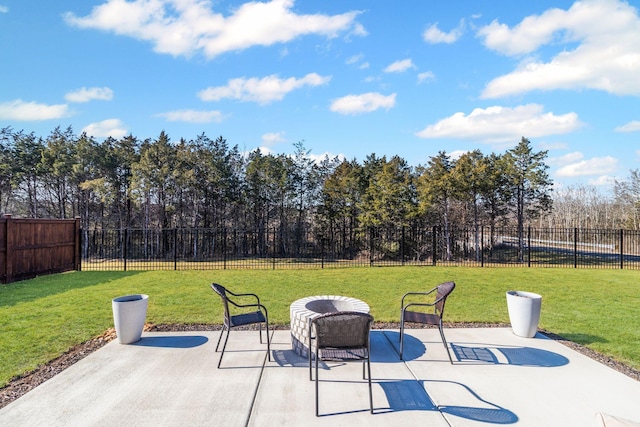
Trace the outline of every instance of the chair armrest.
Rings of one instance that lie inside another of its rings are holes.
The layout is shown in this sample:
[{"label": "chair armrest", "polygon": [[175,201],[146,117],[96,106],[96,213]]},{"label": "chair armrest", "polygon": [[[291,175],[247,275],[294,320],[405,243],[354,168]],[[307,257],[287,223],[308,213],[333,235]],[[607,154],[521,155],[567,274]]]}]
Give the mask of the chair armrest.
[{"label": "chair armrest", "polygon": [[249,296],[254,297],[257,301],[259,304],[259,298],[256,294],[252,293],[240,293],[242,294],[233,293],[232,291],[228,290],[226,290],[226,292],[234,296],[239,297],[244,297]]},{"label": "chair armrest", "polygon": [[402,311],[404,311],[408,309],[410,307],[416,306],[417,307],[431,307],[435,305],[437,303],[433,302],[435,303],[410,303],[402,307]]},{"label": "chair armrest", "polygon": [[[251,297],[255,298],[256,302],[248,306],[253,306],[257,304],[259,305],[260,304],[260,300],[258,296],[256,294],[252,293],[234,293],[228,290],[226,292],[236,297]],[[232,303],[234,305],[238,307],[245,307],[248,305],[240,305],[240,304],[233,301],[227,297],[228,301]]]},{"label": "chair armrest", "polygon": [[[429,291],[425,292],[409,292],[403,295],[402,299],[401,300],[401,310],[405,310],[405,304],[404,302],[407,297],[412,296],[427,296],[437,290],[437,286]],[[431,305],[435,304],[436,303],[432,303]]]},{"label": "chair armrest", "polygon": [[257,307],[259,310],[264,311],[266,320],[268,317],[268,313],[267,309],[264,305],[260,303],[260,299],[257,295],[252,293],[242,294],[236,294],[232,292],[228,291],[227,292],[237,297],[248,297],[246,296],[254,297],[257,301],[254,303],[246,304],[242,304],[234,301],[227,296],[227,301],[236,307],[241,308]]},{"label": "chair armrest", "polygon": [[267,310],[266,307],[262,304],[258,303],[246,304],[239,304],[228,298],[226,300],[236,307],[240,308],[257,307],[265,311],[266,314]]},{"label": "chair armrest", "polygon": [[408,308],[412,306],[418,306],[431,307],[435,306],[446,297],[441,297],[430,303],[410,303],[401,307],[401,311],[403,312]]}]

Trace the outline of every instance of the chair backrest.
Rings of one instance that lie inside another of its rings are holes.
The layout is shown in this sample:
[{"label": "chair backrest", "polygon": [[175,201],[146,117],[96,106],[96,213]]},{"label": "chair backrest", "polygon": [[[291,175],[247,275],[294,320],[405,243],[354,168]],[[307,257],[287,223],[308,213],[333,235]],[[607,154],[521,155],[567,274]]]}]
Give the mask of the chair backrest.
[{"label": "chair backrest", "polygon": [[211,287],[214,292],[218,294],[221,298],[223,302],[224,312],[224,321],[227,326],[231,325],[230,324],[230,313],[228,303],[228,298],[226,292],[226,288],[221,285],[212,282]]},{"label": "chair backrest", "polygon": [[439,300],[436,304],[436,311],[441,318],[442,318],[444,311],[446,300],[447,298],[455,288],[455,282],[446,282],[437,286],[436,299]]},{"label": "chair backrest", "polygon": [[368,348],[369,344],[369,334],[371,325],[374,317],[367,313],[347,311],[349,312],[339,312],[327,313],[312,320],[312,323],[315,327],[316,338],[318,348],[336,348],[340,349],[357,348]]}]

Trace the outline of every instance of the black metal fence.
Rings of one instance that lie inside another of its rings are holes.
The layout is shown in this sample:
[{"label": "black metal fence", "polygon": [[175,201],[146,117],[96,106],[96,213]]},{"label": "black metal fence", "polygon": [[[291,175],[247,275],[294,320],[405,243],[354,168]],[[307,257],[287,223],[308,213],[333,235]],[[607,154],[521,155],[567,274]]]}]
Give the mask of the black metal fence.
[{"label": "black metal fence", "polygon": [[640,269],[640,231],[635,230],[536,228],[526,228],[520,232],[515,228],[482,227],[474,229],[430,227],[426,228],[404,227],[355,229],[328,234],[315,231],[280,227],[271,229],[245,230],[220,228],[212,229],[158,229],[82,230],[82,270],[170,270],[252,268],[258,269],[307,268],[325,268],[365,266],[429,265],[501,266]]}]

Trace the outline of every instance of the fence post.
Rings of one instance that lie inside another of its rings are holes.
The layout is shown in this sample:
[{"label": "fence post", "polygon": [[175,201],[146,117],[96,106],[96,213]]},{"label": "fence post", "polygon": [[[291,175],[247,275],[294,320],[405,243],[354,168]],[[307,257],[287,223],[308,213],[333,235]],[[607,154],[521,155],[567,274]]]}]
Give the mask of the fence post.
[{"label": "fence post", "polygon": [[481,263],[481,267],[484,267],[484,226],[481,226],[481,238],[480,247]]},{"label": "fence post", "polygon": [[277,237],[276,233],[277,233],[276,227],[274,227],[273,232],[273,252],[272,257],[273,255],[272,262],[272,269],[275,270],[276,266],[276,248],[277,244],[276,241]]},{"label": "fence post", "polygon": [[369,229],[370,257],[370,267],[373,266],[373,260],[374,242],[373,243],[374,236],[373,227],[371,226]]},{"label": "fence post", "polygon": [[401,265],[404,266],[405,264],[405,227],[403,224],[402,228],[402,232],[401,239],[402,237],[401,244]]},{"label": "fence post", "polygon": [[437,230],[437,226],[433,226],[432,229],[432,265],[436,267],[437,250],[436,252],[437,246],[437,238],[436,234]]},{"label": "fence post", "polygon": [[173,250],[174,260],[174,271],[177,270],[177,257],[178,259],[177,250],[177,246],[178,242],[177,237],[177,228],[174,228],[173,231],[174,251]]},{"label": "fence post", "polygon": [[81,271],[81,242],[82,244],[81,238],[80,217],[76,215],[75,219],[74,236],[75,245],[74,254],[74,270]]},{"label": "fence post", "polygon": [[574,268],[577,268],[577,262],[578,254],[577,256],[578,236],[578,229],[576,226],[574,229]]},{"label": "fence post", "polygon": [[528,267],[531,267],[531,226],[528,226],[527,229],[527,253],[528,263]]},{"label": "fence post", "polygon": [[622,229],[620,229],[620,269],[623,269],[624,267],[624,230]]},{"label": "fence post", "polygon": [[127,271],[127,261],[128,241],[128,229],[126,226],[124,229],[123,251],[123,265],[124,271]]},{"label": "fence post", "polygon": [[5,220],[6,218],[5,227],[6,250],[5,252],[6,256],[5,269],[5,278],[4,283],[8,284],[13,282],[13,240],[12,236],[13,232],[12,227],[12,214],[5,214]]},{"label": "fence post", "polygon": [[226,269],[227,259],[227,227],[223,227],[223,248],[222,246],[223,254],[223,269],[227,270]]}]

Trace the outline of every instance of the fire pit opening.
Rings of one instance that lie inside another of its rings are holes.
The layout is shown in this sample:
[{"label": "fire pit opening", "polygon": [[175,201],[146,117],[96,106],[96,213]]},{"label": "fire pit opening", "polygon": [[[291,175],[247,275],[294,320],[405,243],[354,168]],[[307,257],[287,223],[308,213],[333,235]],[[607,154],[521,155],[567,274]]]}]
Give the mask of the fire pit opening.
[{"label": "fire pit opening", "polygon": [[349,301],[338,300],[322,299],[312,301],[308,302],[305,306],[305,308],[313,312],[324,314],[333,312],[346,311],[354,311],[354,305]]}]

